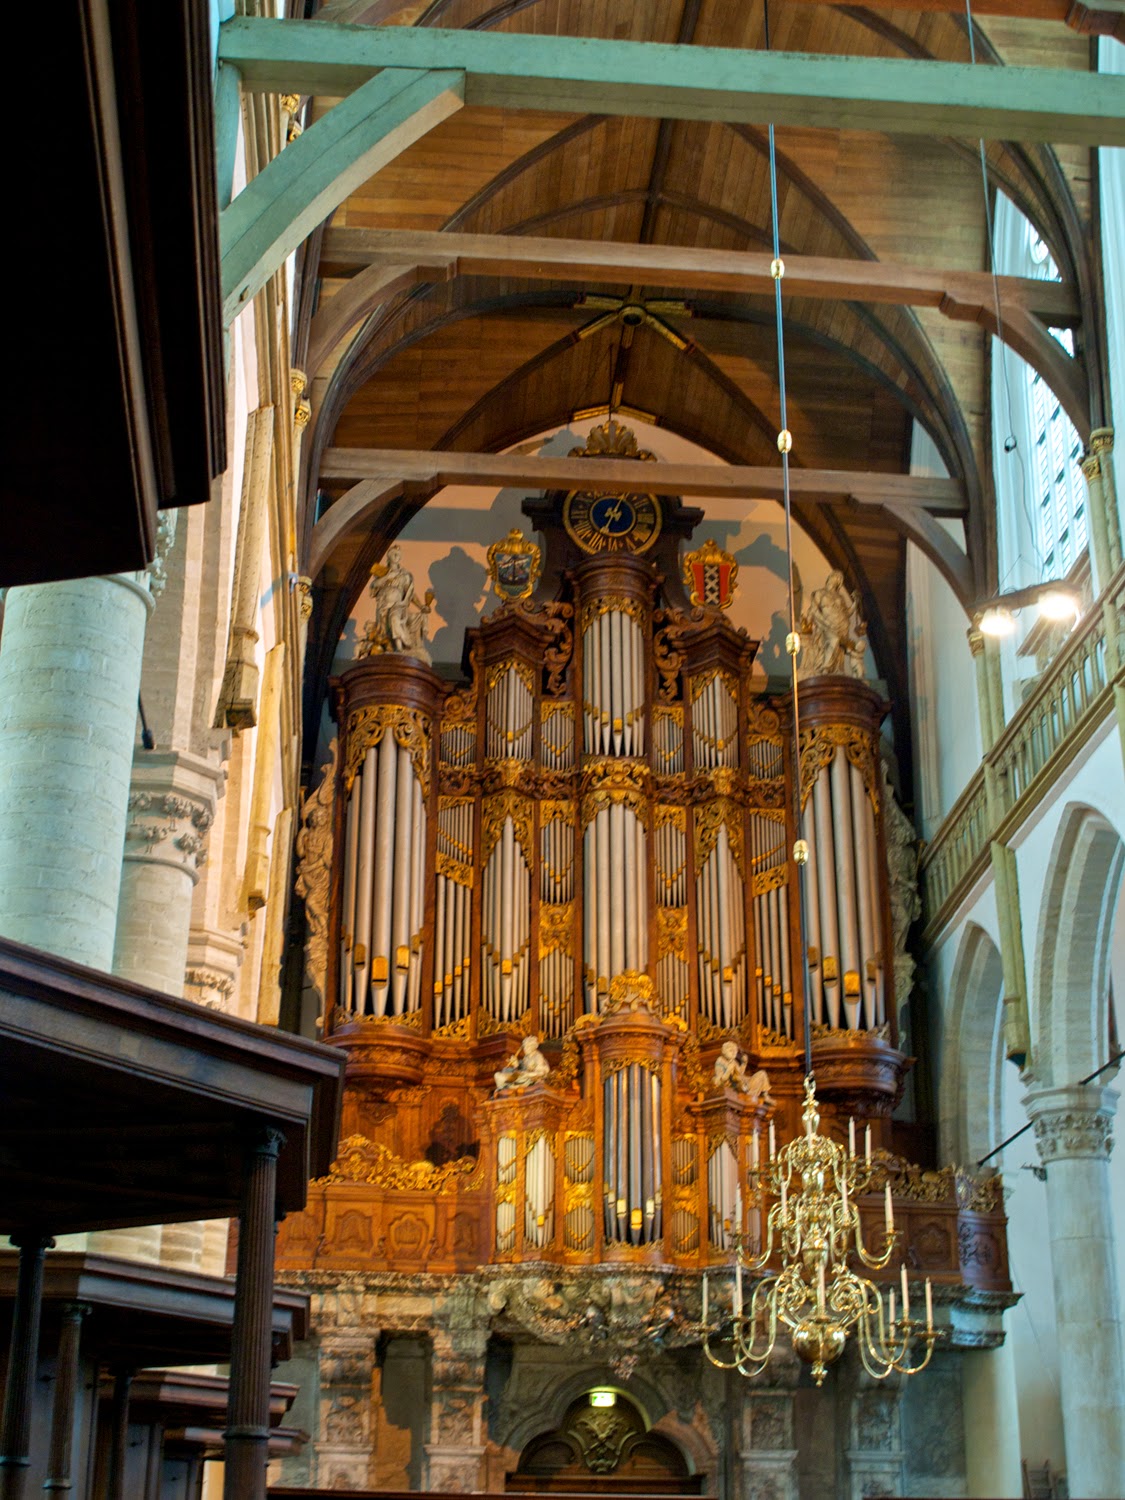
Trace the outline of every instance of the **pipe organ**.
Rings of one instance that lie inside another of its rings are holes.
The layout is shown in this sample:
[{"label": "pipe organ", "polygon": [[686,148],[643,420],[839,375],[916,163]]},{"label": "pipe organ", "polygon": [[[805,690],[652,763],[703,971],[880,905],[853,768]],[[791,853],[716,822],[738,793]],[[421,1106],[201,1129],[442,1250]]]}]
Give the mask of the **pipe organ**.
[{"label": "pipe organ", "polygon": [[[694,1266],[727,1257],[737,1231],[756,1236],[763,1207],[740,1189],[769,1117],[782,1138],[798,1127],[803,1062],[802,985],[789,699],[752,676],[757,644],[724,617],[722,589],[682,586],[679,551],[700,516],[669,499],[595,496],[568,530],[567,498],[555,495],[525,506],[547,546],[538,589],[515,590],[467,636],[468,679],[451,685],[415,656],[384,651],[352,665],[333,684],[339,746],[335,789],[324,986],[326,1038],[352,1054],[344,1134],[376,1154],[367,1183],[450,1183],[479,1206],[473,1224],[425,1242],[438,1262],[548,1260],[582,1265],[615,1258]],[[818,1084],[827,1118],[836,1107],[874,1122],[877,1139],[890,1146],[890,1112],[907,1064],[897,1047],[878,734],[886,705],[866,682],[822,675],[802,684],[803,830],[813,852],[804,876]],[[498,592],[534,545],[514,533],[493,575]],[[734,568],[713,546],[688,557],[689,568]],[[723,1043],[734,1043],[738,1068],[720,1077],[714,1067]],[[770,1095],[742,1089],[756,1069],[767,1070]],[[645,512],[639,541],[628,518]]]}]

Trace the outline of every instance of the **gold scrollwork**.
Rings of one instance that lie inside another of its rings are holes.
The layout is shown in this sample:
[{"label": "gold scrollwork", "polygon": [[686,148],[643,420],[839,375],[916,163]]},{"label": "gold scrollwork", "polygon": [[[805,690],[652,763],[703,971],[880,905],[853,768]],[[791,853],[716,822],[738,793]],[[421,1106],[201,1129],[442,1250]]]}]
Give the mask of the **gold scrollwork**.
[{"label": "gold scrollwork", "polygon": [[748,738],[752,741],[765,741],[782,749],[784,740],[780,716],[776,709],[767,706],[766,702],[760,697],[751,697],[747,709],[746,719]]},{"label": "gold scrollwork", "polygon": [[653,980],[648,975],[635,971],[626,970],[613,977],[610,983],[608,999],[602,1011],[603,1017],[625,1010],[646,1009],[656,1014],[657,1004]]},{"label": "gold scrollwork", "polygon": [[395,1155],[388,1147],[357,1134],[345,1138],[340,1144],[338,1156],[326,1176],[316,1180],[318,1185],[360,1183],[392,1190],[423,1191],[438,1194],[454,1193],[479,1187],[484,1164],[475,1157],[462,1157],[440,1168],[427,1160],[407,1161]]},{"label": "gold scrollwork", "polygon": [[879,761],[875,746],[870,735],[853,726],[829,724],[801,732],[800,768],[803,802],[807,802],[815,782],[822,770],[832,762],[837,748],[843,748],[848,761],[860,772],[863,785],[875,813],[879,810],[878,769]]},{"label": "gold scrollwork", "polygon": [[658,804],[654,811],[654,828],[659,829],[670,824],[681,832],[686,832],[686,808],[679,806],[672,806],[664,804]]},{"label": "gold scrollwork", "polygon": [[433,1029],[432,1037],[458,1040],[469,1040],[471,1033],[471,1018],[468,1014],[454,1021]]},{"label": "gold scrollwork", "polygon": [[584,633],[592,619],[611,613],[619,613],[627,615],[634,620],[643,633],[647,627],[647,608],[640,600],[624,595],[609,595],[587,602],[582,607],[580,615],[580,630]]},{"label": "gold scrollwork", "polygon": [[704,1015],[700,1015],[697,1025],[697,1033],[699,1041],[707,1042],[722,1038],[726,1039],[729,1035],[729,1029],[716,1024]]},{"label": "gold scrollwork", "polygon": [[619,1057],[611,1059],[606,1065],[604,1071],[607,1075],[613,1075],[635,1065],[653,1074],[659,1074],[662,1066],[658,1060],[650,1058],[625,1058]]},{"label": "gold scrollwork", "polygon": [[656,911],[657,949],[658,958],[670,953],[685,963],[688,961],[687,928],[687,907],[658,907]]},{"label": "gold scrollwork", "polygon": [[611,758],[592,761],[582,777],[581,821],[583,829],[594,819],[602,808],[615,804],[621,804],[631,808],[643,821],[646,817],[650,799],[651,775],[648,766],[640,762],[620,761]]},{"label": "gold scrollwork", "polygon": [[567,1182],[564,1194],[564,1212],[568,1214],[577,1207],[588,1206],[592,1205],[594,1184],[590,1182]]},{"label": "gold scrollwork", "polygon": [[474,872],[472,866],[438,850],[435,856],[435,865],[436,873],[452,881],[460,886],[471,889],[474,883]]},{"label": "gold scrollwork", "polygon": [[721,682],[731,698],[737,703],[738,693],[738,682],[734,675],[721,667],[708,672],[692,675],[690,685],[690,696],[693,703],[716,681]]},{"label": "gold scrollwork", "polygon": [[508,818],[512,819],[516,840],[529,864],[533,850],[532,831],[532,802],[526,797],[514,791],[502,791],[484,798],[483,810],[480,864],[484,868],[502,834],[504,825]]},{"label": "gold scrollwork", "polygon": [[752,895],[756,897],[787,885],[789,873],[787,861],[763,871],[755,873],[752,878]]},{"label": "gold scrollwork", "polygon": [[744,848],[741,809],[727,797],[719,797],[694,809],[694,851],[697,871],[701,869],[716,846],[721,828],[725,826],[732,855],[740,874],[744,877]]},{"label": "gold scrollwork", "polygon": [[539,911],[539,954],[541,958],[558,948],[569,954],[573,951],[572,946],[574,919],[574,906],[572,902],[557,904],[541,903]]},{"label": "gold scrollwork", "polygon": [[517,659],[507,659],[489,668],[486,679],[486,689],[490,693],[509,672],[513,672],[530,692],[534,693],[534,672],[530,664]]},{"label": "gold scrollwork", "polygon": [[409,753],[415,773],[425,797],[429,795],[431,744],[431,728],[429,720],[416,710],[396,705],[366,706],[353,711],[349,717],[347,732],[347,758],[345,768],[345,788],[350,792],[356,775],[368,749],[380,743],[388,731],[392,733],[398,745]]},{"label": "gold scrollwork", "polygon": [[659,697],[666,703],[670,703],[676,698],[680,671],[685,660],[683,638],[690,626],[680,611],[666,610],[656,612],[653,623],[660,628],[655,629],[652,642],[653,660],[660,678]]}]

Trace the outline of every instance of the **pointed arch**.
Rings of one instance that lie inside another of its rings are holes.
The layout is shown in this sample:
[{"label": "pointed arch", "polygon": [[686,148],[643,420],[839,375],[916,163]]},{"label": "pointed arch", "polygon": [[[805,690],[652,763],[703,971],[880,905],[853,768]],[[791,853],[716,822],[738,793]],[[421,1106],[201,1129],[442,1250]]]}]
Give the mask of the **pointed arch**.
[{"label": "pointed arch", "polygon": [[1039,916],[1034,965],[1034,1036],[1033,1061],[1037,1082],[1046,1087],[1075,1084],[1107,1060],[1109,1021],[1109,991],[1112,939],[1125,865],[1125,844],[1115,828],[1096,809],[1081,803],[1066,805],[1051,852]]}]

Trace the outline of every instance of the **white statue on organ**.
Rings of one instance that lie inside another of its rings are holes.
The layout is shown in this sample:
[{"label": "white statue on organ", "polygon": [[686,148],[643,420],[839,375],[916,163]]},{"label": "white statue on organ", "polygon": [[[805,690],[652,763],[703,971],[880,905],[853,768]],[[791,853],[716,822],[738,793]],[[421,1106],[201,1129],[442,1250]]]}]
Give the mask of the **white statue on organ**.
[{"label": "white statue on organ", "polygon": [[716,1089],[730,1088],[770,1105],[773,1101],[769,1093],[769,1080],[765,1070],[760,1069],[749,1075],[747,1071],[748,1060],[745,1054],[741,1053],[736,1042],[728,1040],[722,1044],[714,1065],[712,1082]]},{"label": "white statue on organ", "polygon": [[840,675],[863,680],[866,643],[866,627],[860,616],[857,598],[847,589],[842,571],[832,570],[823,587],[813,590],[807,611],[800,617],[799,632],[801,636],[800,675],[806,677],[825,675]]},{"label": "white statue on organ", "polygon": [[530,1035],[523,1039],[519,1052],[511,1056],[503,1069],[494,1074],[496,1091],[500,1092],[529,1085],[543,1080],[550,1073],[550,1066],[540,1050],[538,1036]]},{"label": "white statue on organ", "polygon": [[365,626],[365,636],[358,653],[360,657],[386,652],[408,654],[429,665],[432,659],[425,645],[427,617],[434,599],[433,590],[427,590],[423,600],[416,596],[414,576],[401,565],[401,548],[394,544],[388,548],[385,562],[372,568],[369,592],[375,603],[375,618]]}]

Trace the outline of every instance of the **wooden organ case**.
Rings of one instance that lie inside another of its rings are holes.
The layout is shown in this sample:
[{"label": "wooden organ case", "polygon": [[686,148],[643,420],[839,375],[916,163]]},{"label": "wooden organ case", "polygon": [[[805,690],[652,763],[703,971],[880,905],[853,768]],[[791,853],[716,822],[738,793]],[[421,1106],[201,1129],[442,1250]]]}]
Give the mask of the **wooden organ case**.
[{"label": "wooden organ case", "polygon": [[[282,1227],[281,1267],[466,1272],[482,1266],[625,1264],[671,1275],[728,1263],[735,1228],[756,1240],[764,1210],[746,1188],[755,1135],[772,1127],[780,1143],[798,1130],[804,1045],[789,697],[766,694],[751,676],[757,643],[684,587],[679,551],[702,516],[665,497],[580,497],[553,494],[524,507],[546,545],[539,587],[503,603],[466,637],[467,681],[453,688],[415,657],[386,651],[350,666],[333,684],[339,750],[315,800],[325,826],[326,896],[309,904],[310,970],[323,993],[326,1038],[350,1055],[340,1158],[301,1216]],[[824,675],[801,685],[806,834],[813,851],[806,879],[814,1061],[827,1129],[844,1139],[853,1114],[885,1155],[901,1225],[923,1212],[929,1235],[915,1262],[937,1280],[1008,1288],[999,1202],[909,1189],[921,1175],[891,1154],[891,1116],[909,1061],[898,1048],[879,727],[887,705],[867,682]],[[496,1087],[496,1076],[532,1037],[551,1071],[525,1087]],[[743,1077],[765,1069],[768,1094],[716,1082],[715,1060],[725,1042],[738,1045]],[[992,1249],[965,1268],[965,1218]]]}]

